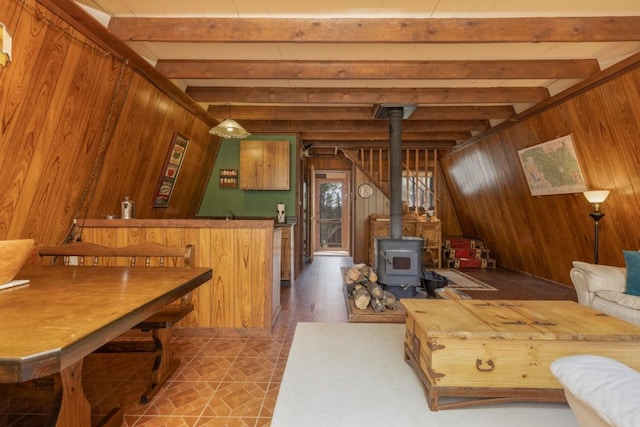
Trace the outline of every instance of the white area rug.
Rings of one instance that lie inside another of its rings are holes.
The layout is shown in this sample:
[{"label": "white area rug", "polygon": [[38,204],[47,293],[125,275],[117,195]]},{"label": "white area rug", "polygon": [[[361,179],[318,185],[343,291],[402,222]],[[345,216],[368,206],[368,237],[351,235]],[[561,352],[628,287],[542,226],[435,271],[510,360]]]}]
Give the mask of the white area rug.
[{"label": "white area rug", "polygon": [[482,427],[528,427],[551,426],[574,427],[578,425],[567,404],[549,403],[509,403],[479,407],[433,411],[429,410],[423,388],[412,368],[405,362],[403,353],[404,325],[391,324],[335,323],[298,323],[276,404],[271,427],[342,427],[383,427],[445,427],[467,426]]}]

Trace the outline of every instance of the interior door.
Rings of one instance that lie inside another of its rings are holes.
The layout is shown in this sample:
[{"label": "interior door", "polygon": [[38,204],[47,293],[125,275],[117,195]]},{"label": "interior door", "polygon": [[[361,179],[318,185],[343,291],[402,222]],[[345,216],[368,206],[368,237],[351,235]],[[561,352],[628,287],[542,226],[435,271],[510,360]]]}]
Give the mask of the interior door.
[{"label": "interior door", "polygon": [[350,247],[349,202],[348,196],[349,192],[348,181],[348,175],[344,173],[328,173],[316,175],[315,195],[314,199],[316,207],[314,214],[316,221],[315,243],[314,250],[319,252],[330,251],[348,252]]}]

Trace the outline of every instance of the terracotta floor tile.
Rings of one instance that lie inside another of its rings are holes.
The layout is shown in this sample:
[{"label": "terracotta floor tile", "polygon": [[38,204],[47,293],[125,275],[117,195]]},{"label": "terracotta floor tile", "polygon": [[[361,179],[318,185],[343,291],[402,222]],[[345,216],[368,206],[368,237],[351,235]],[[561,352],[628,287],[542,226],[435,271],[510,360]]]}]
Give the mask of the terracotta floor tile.
[{"label": "terracotta floor tile", "polygon": [[210,342],[211,338],[207,338],[184,336],[172,337],[172,345],[174,354],[184,358],[186,358],[198,355],[202,348],[206,346]]},{"label": "terracotta floor tile", "polygon": [[260,418],[267,418],[271,419],[273,415],[274,410],[276,401],[280,387],[280,383],[270,383],[269,387],[266,394],[260,414]]},{"label": "terracotta floor tile", "polygon": [[27,414],[0,414],[0,425],[10,427],[16,426],[25,427],[39,427],[43,426],[48,425],[49,419],[49,415]]},{"label": "terracotta floor tile", "polygon": [[255,358],[237,358],[229,369],[224,379],[225,382],[270,382],[276,363],[276,359],[253,357]]},{"label": "terracotta floor tile", "polygon": [[141,416],[135,423],[130,426],[135,427],[193,427],[197,425],[198,417],[176,416]]},{"label": "terracotta floor tile", "polygon": [[215,356],[236,357],[248,339],[243,338],[241,339],[212,339],[206,344],[202,346],[198,356]]},{"label": "terracotta floor tile", "polygon": [[142,369],[148,366],[150,379],[150,370],[153,362],[151,354],[120,353],[115,354],[95,354],[88,357],[83,366],[83,380],[123,380],[128,378],[133,374]]},{"label": "terracotta floor tile", "polygon": [[283,340],[265,339],[256,339],[254,340],[247,340],[237,357],[271,357],[275,358],[279,356],[282,346]]},{"label": "terracotta floor tile", "polygon": [[268,388],[268,383],[235,383],[221,383],[202,414],[203,417],[258,417]]},{"label": "terracotta floor tile", "polygon": [[17,414],[21,413],[38,414],[47,414],[51,412],[54,401],[53,394],[48,398],[33,398],[13,397],[2,399],[0,399],[0,412]]},{"label": "terracotta floor tile", "polygon": [[221,381],[224,379],[233,363],[234,358],[224,357],[209,357],[195,356],[190,362],[186,364],[172,377],[171,381]]},{"label": "terracotta floor tile", "polygon": [[149,403],[144,415],[181,416],[199,416],[207,406],[218,386],[218,382],[183,382],[175,381],[158,395]]},{"label": "terracotta floor tile", "polygon": [[276,364],[274,368],[274,371],[271,378],[271,382],[281,382],[286,366],[287,360],[286,358],[281,357],[277,359]]},{"label": "terracotta floor tile", "polygon": [[257,418],[224,417],[201,417],[195,427],[252,427],[256,426]]}]

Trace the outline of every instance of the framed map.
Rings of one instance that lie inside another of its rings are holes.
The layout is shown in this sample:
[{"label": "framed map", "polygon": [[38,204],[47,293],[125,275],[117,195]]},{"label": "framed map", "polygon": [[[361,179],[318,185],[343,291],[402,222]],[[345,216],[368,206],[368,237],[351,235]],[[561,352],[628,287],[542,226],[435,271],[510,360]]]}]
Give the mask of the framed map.
[{"label": "framed map", "polygon": [[528,185],[533,196],[544,195],[576,193],[583,192],[587,190],[582,172],[576,154],[571,136],[567,135],[553,140],[520,150],[518,152]]}]

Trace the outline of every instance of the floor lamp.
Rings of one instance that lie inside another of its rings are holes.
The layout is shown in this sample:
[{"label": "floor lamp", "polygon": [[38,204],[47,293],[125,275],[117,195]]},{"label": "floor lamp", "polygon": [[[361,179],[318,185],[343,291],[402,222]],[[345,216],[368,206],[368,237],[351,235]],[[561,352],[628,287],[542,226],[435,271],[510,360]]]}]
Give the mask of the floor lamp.
[{"label": "floor lamp", "polygon": [[598,264],[599,231],[599,221],[603,218],[605,214],[599,211],[600,204],[604,202],[609,195],[609,191],[603,190],[597,191],[587,191],[583,193],[587,200],[591,203],[593,207],[593,211],[589,214],[594,221],[595,222],[594,227],[594,263]]}]

